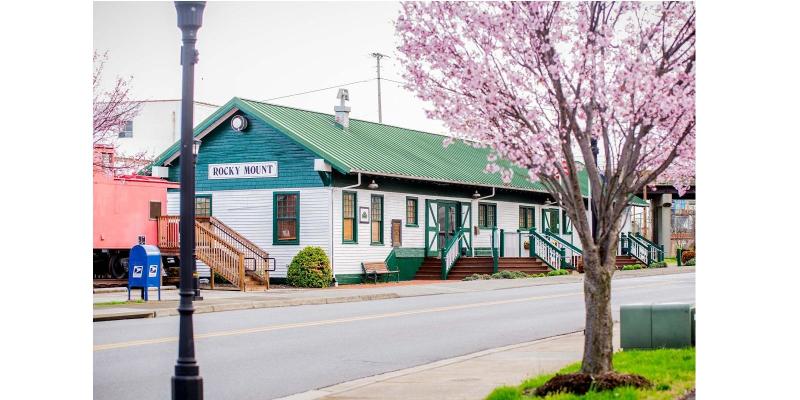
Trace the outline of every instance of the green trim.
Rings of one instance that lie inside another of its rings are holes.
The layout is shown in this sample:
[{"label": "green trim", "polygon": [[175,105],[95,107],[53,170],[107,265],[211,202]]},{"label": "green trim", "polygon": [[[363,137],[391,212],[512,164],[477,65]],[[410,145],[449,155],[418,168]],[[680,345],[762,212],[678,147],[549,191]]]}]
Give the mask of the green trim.
[{"label": "green trim", "polygon": [[[525,225],[521,225],[517,228],[526,231],[535,226],[535,206],[526,206],[520,205],[518,211],[523,212],[524,220]],[[528,216],[527,210],[531,210],[531,220],[529,221],[527,220]]]},{"label": "green trim", "polygon": [[629,200],[628,205],[638,207],[649,207],[649,201],[643,199],[637,196],[633,195],[632,195]]},{"label": "green trim", "polygon": [[[343,191],[342,194],[342,244],[358,244],[358,213],[357,192],[351,191]],[[353,194],[353,240],[344,240],[344,198],[345,194]]]},{"label": "green trim", "polygon": [[362,279],[364,275],[362,272],[358,274],[335,274],[336,281],[340,284],[358,284],[362,283]]},{"label": "green trim", "polygon": [[209,200],[209,216],[213,216],[213,198],[212,194],[196,194],[195,197],[195,215],[197,218],[197,199],[200,198],[208,198]]},{"label": "green trim", "polygon": [[562,234],[572,234],[573,232],[572,228],[572,224],[567,213],[562,211],[562,224],[561,228],[562,230]]},{"label": "green trim", "polygon": [[[273,245],[298,245],[300,240],[300,191],[277,191],[273,193]],[[277,208],[277,195],[295,195],[297,196],[295,204],[295,218],[296,222],[295,226],[296,232],[295,239],[291,240],[278,240]]]},{"label": "green trim", "polygon": [[[555,234],[559,234],[560,226],[558,226],[553,230],[552,224],[553,220],[560,225],[560,217],[558,208],[542,208],[542,232],[546,231]],[[546,220],[546,214],[556,213],[555,219],[551,218],[550,220]],[[545,221],[550,222],[547,224],[545,224]]]},{"label": "green trim", "polygon": [[[481,229],[489,229],[497,227],[497,204],[488,202],[479,202],[478,205],[478,227]],[[488,216],[488,207],[492,207],[494,211],[493,214],[493,224],[487,226],[485,223]],[[485,210],[484,213],[484,224],[482,225],[480,221],[481,217],[481,212],[482,205]]]},{"label": "green trim", "polygon": [[[408,227],[419,227],[418,204],[418,198],[416,197],[406,196],[405,208],[406,210],[406,222],[405,226]],[[408,223],[408,210],[407,212],[408,205],[408,201],[413,199],[414,203],[414,215],[415,223]]]},{"label": "green trim", "polygon": [[[370,245],[384,245],[384,200],[383,195],[378,195],[372,194],[370,204]],[[372,217],[373,217],[373,211],[372,207],[376,198],[380,198],[380,214],[381,218],[380,223],[380,236],[379,241],[375,241],[372,235],[373,232],[372,225],[374,221]]]}]

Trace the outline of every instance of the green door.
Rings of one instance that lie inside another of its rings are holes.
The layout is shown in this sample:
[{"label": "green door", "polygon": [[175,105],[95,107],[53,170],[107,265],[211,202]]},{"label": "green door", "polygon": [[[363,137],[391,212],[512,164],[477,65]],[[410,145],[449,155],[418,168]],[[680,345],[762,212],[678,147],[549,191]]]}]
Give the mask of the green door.
[{"label": "green door", "polygon": [[458,225],[459,219],[456,215],[456,204],[448,202],[437,202],[437,218],[439,222],[438,237],[438,248],[442,250],[445,246],[455,234],[456,229],[460,229]]}]

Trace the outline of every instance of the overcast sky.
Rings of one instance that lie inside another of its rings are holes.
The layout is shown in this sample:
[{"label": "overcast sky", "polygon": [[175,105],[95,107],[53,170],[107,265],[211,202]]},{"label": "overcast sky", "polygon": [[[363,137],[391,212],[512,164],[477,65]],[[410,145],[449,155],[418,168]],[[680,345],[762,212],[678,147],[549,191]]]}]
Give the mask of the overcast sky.
[{"label": "overcast sky", "polygon": [[[202,26],[198,35],[199,62],[196,66],[195,100],[221,105],[234,96],[262,100],[376,77],[375,59],[368,55],[377,51],[393,58],[382,60],[382,77],[401,81],[401,71],[395,57],[396,45],[393,23],[398,14],[398,2],[207,2]],[[116,75],[134,76],[132,92],[136,99],[180,99],[181,78],[179,61],[180,33],[176,25],[176,13],[173,2],[94,2],[93,44],[96,50],[110,52],[105,72],[106,80]],[[425,104],[395,83],[382,80],[383,123],[440,133],[445,132],[442,123],[426,119],[424,112]],[[377,82],[346,85],[350,92],[351,118],[378,121]],[[336,102],[337,88],[324,91],[269,101],[278,104],[331,113]]]}]

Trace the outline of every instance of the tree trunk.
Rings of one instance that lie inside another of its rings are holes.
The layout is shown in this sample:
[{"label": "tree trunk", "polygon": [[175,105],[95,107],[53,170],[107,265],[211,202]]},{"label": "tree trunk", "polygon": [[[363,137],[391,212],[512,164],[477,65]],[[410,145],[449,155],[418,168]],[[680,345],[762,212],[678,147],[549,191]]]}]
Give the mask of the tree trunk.
[{"label": "tree trunk", "polygon": [[593,375],[613,371],[612,359],[613,351],[612,339],[613,335],[613,323],[611,309],[611,279],[614,268],[614,257],[601,256],[596,249],[587,250],[584,259],[585,264],[584,285],[586,315],[585,324],[585,341],[581,372]]}]

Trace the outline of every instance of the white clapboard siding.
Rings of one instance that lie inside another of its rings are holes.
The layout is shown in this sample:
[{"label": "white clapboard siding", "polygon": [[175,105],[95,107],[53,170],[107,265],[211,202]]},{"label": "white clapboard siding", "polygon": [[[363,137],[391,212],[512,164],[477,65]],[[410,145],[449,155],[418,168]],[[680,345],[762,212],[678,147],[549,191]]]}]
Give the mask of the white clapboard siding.
[{"label": "white clapboard siding", "polygon": [[[329,256],[331,255],[330,214],[330,188],[287,188],[276,191],[300,191],[300,245],[273,245],[272,239],[273,233],[273,190],[264,189],[254,190],[232,190],[200,192],[196,194],[212,194],[212,215],[269,253],[269,256],[276,259],[276,271],[270,272],[271,277],[285,277],[288,265],[299,250],[307,246],[321,246]],[[179,193],[169,193],[167,208],[169,214],[176,216],[179,212]],[[198,270],[201,276],[210,276],[209,268],[198,260]]]}]

